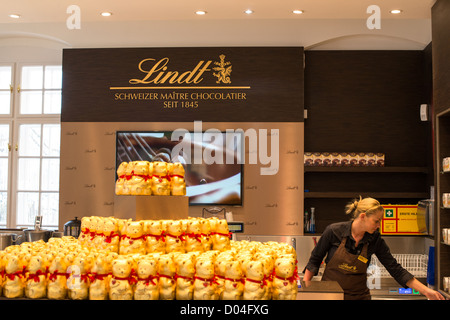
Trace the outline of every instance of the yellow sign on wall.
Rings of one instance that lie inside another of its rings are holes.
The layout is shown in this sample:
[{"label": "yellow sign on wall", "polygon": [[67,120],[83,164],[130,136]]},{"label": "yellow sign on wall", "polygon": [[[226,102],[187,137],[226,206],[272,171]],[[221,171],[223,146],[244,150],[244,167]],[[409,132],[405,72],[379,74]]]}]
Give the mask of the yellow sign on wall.
[{"label": "yellow sign on wall", "polygon": [[421,235],[425,234],[426,230],[426,225],[424,217],[419,217],[417,213],[417,205],[382,205],[384,209],[384,213],[380,229],[380,233],[386,235]]}]

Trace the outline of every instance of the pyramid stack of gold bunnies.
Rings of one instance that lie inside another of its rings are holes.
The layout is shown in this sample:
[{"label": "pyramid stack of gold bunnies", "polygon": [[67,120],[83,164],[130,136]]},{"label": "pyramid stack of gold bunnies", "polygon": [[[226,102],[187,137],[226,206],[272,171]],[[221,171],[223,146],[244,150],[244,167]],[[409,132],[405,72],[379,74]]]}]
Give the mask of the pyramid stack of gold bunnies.
[{"label": "pyramid stack of gold bunnies", "polygon": [[50,238],[48,242],[38,241],[9,246],[0,252],[0,295],[8,298],[98,300],[265,300],[294,300],[297,294],[297,264],[295,248],[287,244],[275,242],[231,241],[227,221],[215,218],[191,218],[179,220],[145,220],[137,221],[105,217],[83,217],[79,239],[68,236],[60,238]]},{"label": "pyramid stack of gold bunnies", "polygon": [[174,163],[167,163],[163,161],[132,161],[130,162],[122,162],[117,169],[117,174],[118,178],[115,185],[115,191],[116,195],[144,195],[181,196],[186,195],[185,170],[182,164],[178,162]]}]

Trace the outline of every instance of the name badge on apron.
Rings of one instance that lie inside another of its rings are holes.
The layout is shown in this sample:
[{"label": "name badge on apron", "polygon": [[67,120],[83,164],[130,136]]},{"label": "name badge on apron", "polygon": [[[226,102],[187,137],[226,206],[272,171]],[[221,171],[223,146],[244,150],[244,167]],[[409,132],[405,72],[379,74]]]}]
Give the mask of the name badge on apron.
[{"label": "name badge on apron", "polygon": [[368,259],[361,255],[359,255],[358,257],[358,261],[359,260],[364,263],[367,263]]}]

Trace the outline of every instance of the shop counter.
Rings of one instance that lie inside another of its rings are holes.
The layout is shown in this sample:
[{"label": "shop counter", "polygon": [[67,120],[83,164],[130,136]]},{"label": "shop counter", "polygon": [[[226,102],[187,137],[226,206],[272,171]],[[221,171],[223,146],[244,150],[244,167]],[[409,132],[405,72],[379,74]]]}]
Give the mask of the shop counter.
[{"label": "shop counter", "polygon": [[298,289],[297,300],[344,300],[344,291],[336,281],[305,281],[301,280],[301,287]]}]

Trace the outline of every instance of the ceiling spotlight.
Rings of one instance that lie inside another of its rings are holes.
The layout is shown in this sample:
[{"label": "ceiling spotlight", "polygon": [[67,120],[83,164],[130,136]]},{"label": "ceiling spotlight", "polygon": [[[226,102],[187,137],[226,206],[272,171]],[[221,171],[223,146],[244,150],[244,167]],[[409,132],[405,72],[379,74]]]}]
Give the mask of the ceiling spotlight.
[{"label": "ceiling spotlight", "polygon": [[388,11],[392,14],[398,14],[402,13],[402,10],[398,9],[395,9]]},{"label": "ceiling spotlight", "polygon": [[244,11],[246,14],[250,14],[254,13],[254,11],[250,9],[248,9]]},{"label": "ceiling spotlight", "polygon": [[292,12],[295,14],[302,14],[305,12],[302,10],[293,10]]},{"label": "ceiling spotlight", "polygon": [[198,15],[205,15],[206,13],[206,11],[199,10],[199,11],[194,12]]},{"label": "ceiling spotlight", "polygon": [[112,15],[112,13],[110,12],[103,12],[100,14],[104,17],[108,17]]},{"label": "ceiling spotlight", "polygon": [[18,19],[21,17],[19,14],[9,14],[10,19],[11,18]]}]

